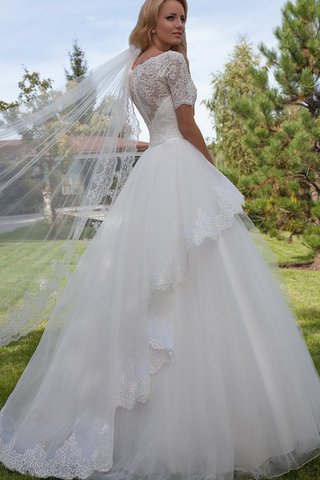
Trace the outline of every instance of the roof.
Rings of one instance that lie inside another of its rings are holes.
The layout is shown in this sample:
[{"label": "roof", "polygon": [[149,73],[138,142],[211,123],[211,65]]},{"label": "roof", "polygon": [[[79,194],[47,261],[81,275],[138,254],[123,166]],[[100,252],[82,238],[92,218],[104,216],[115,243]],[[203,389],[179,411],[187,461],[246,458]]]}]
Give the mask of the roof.
[{"label": "roof", "polygon": [[[74,154],[91,154],[100,153],[106,138],[105,136],[88,136],[90,137],[81,136],[77,137],[68,137],[71,138],[74,146]],[[2,153],[6,153],[10,154],[12,152],[18,147],[22,147],[24,143],[24,139],[16,139],[10,140],[0,141],[0,148]],[[149,146],[149,142],[138,141],[136,142],[132,141],[132,145],[136,144],[137,151],[140,153],[144,152]],[[118,146],[117,150],[122,152],[124,145],[124,141],[121,137],[118,140]]]},{"label": "roof", "polygon": [[[79,137],[71,137],[74,144],[77,153],[81,152],[81,153],[85,154],[89,153],[93,154],[101,151],[103,144],[106,140],[106,137],[102,136],[94,136],[86,137],[83,136]],[[132,146],[136,145],[137,151],[142,152],[147,149],[149,144],[146,142],[138,141],[136,142],[132,141]],[[128,141],[124,142],[123,138],[118,138],[118,146],[117,150],[122,151],[125,143],[128,144]]]}]

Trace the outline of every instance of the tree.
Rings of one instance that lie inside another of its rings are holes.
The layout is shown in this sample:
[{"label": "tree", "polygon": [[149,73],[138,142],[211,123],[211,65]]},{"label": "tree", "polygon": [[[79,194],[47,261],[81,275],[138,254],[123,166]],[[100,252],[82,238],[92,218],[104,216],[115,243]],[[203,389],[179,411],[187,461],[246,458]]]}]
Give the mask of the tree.
[{"label": "tree", "polygon": [[78,81],[78,77],[84,76],[88,69],[87,61],[85,59],[85,53],[83,52],[78,44],[77,40],[74,40],[73,47],[73,51],[68,53],[70,62],[71,74],[66,68],[65,71],[66,81]]},{"label": "tree", "polygon": [[18,106],[18,102],[7,102],[0,100],[0,111],[5,111],[11,108]]},{"label": "tree", "polygon": [[[109,127],[110,114],[114,105],[114,97],[105,95],[97,100],[94,86],[90,86],[91,79],[83,77],[88,65],[75,60],[71,62],[73,74],[69,76],[66,88],[71,89],[77,87],[78,91],[72,103],[53,114],[49,111],[47,119],[41,117],[42,112],[41,108],[49,104],[60,96],[62,92],[52,90],[52,79],[41,79],[39,72],[30,72],[26,69],[22,80],[19,84],[20,92],[18,101],[10,105],[5,102],[0,102],[3,107],[2,118],[9,123],[20,120],[25,116],[36,111],[40,112],[39,122],[29,128],[19,132],[24,142],[18,157],[15,153],[9,157],[8,152],[3,149],[0,155],[0,168],[3,172],[12,169],[12,164],[8,170],[9,162],[21,167],[21,163],[35,154],[41,152],[41,156],[32,172],[28,171],[29,177],[15,185],[10,192],[6,191],[7,205],[13,204],[11,199],[30,191],[30,182],[40,182],[44,215],[54,223],[56,216],[55,205],[60,206],[62,199],[67,206],[68,199],[63,198],[60,187],[62,176],[71,170],[71,162],[74,160],[80,168],[84,187],[99,158],[99,149],[106,134],[112,136],[113,133]],[[86,143],[96,156],[76,158],[74,154],[79,153]],[[74,77],[79,71],[82,64],[82,77]],[[85,55],[80,54],[76,45],[77,60]],[[31,207],[24,201],[24,213]],[[78,83],[82,80],[86,82],[84,90]],[[125,125],[124,130],[128,131],[131,126]],[[36,202],[30,201],[34,208]],[[48,147],[42,152],[44,146]]]},{"label": "tree", "polygon": [[[319,201],[320,185],[319,173],[320,169],[320,82],[320,0],[296,0],[296,2],[287,1],[282,10],[282,24],[274,30],[278,45],[271,50],[261,43],[258,48],[267,61],[265,65],[251,68],[251,81],[254,87],[251,96],[241,96],[229,107],[235,116],[241,121],[244,128],[243,142],[255,161],[254,169],[244,174],[238,170],[234,174],[238,188],[246,195],[246,208],[253,221],[263,230],[276,235],[282,230],[290,231],[291,235],[305,233],[305,240],[316,249],[320,248],[320,242],[315,240],[320,234],[320,205]],[[269,76],[272,72],[275,84],[271,85]]]},{"label": "tree", "polygon": [[[74,143],[74,137],[82,135],[90,135],[94,133],[103,131],[102,121],[98,114],[94,113],[95,98],[71,129],[68,125],[66,133],[61,135],[59,141],[54,142],[37,163],[33,171],[29,173],[29,177],[19,180],[19,185],[15,185],[6,195],[7,202],[10,203],[10,198],[17,195],[17,192],[30,191],[30,184],[40,180],[42,200],[42,210],[45,216],[53,223],[56,217],[55,202],[60,194],[57,188],[61,181],[61,175],[67,172],[71,162]],[[52,79],[41,79],[39,72],[31,72],[25,67],[22,79],[19,83],[20,92],[17,102],[8,103],[0,100],[0,109],[3,113],[2,123],[18,120],[29,114],[39,110],[56,99],[61,93],[52,89]],[[65,108],[62,114],[57,114],[42,122],[26,131],[20,132],[25,147],[20,149],[22,156],[28,147],[34,152],[41,151],[43,141],[49,134],[53,138],[56,131],[64,129],[63,120],[77,107],[73,104],[70,108]],[[84,55],[76,40],[73,45],[73,52],[69,53],[71,74],[65,69],[67,82],[66,89],[72,89],[83,79],[88,68]],[[8,154],[6,151],[0,160],[4,171],[8,162]],[[24,202],[24,212],[31,208],[28,204],[35,206],[32,196],[29,203]],[[104,118],[104,124],[109,121]]]},{"label": "tree", "polygon": [[[73,88],[84,79],[86,74],[88,70],[88,66],[87,62],[85,58],[85,54],[79,45],[76,38],[73,43],[73,48],[72,52],[68,51],[71,73],[65,67],[65,75],[67,82],[67,89],[71,89]],[[74,134],[77,135],[84,132],[82,126],[86,127],[91,120],[95,109],[95,101],[93,101],[91,105],[78,120],[78,124],[76,129],[74,130]]]},{"label": "tree", "polygon": [[[32,171],[28,170],[27,174],[19,180],[19,185],[12,186],[6,194],[3,203],[10,202],[10,197],[21,194],[25,191],[33,194],[29,199],[30,205],[35,203],[34,200],[39,195],[38,191],[41,190],[42,202],[42,209],[44,216],[53,222],[55,220],[56,214],[52,195],[55,190],[55,186],[60,182],[60,175],[63,168],[55,169],[57,156],[62,155],[63,161],[68,161],[67,155],[63,155],[67,150],[64,138],[61,142],[57,142],[43,154],[34,167]],[[62,93],[52,90],[52,86],[53,80],[49,78],[41,80],[39,72],[30,72],[25,66],[23,78],[18,84],[20,91],[17,102],[10,104],[1,101],[2,106],[7,107],[2,113],[3,121],[10,123],[14,121],[21,120],[28,114],[38,111],[56,99]],[[42,140],[59,128],[60,124],[60,120],[56,114],[47,120],[42,121],[38,124],[22,131],[17,131],[18,135],[20,133],[23,145],[17,155],[21,155],[21,160],[28,158],[28,154],[33,155],[42,150]],[[3,171],[6,168],[10,157],[5,151],[0,161]],[[28,211],[29,205],[26,200],[23,205],[24,211]],[[40,180],[38,189],[34,184]],[[18,163],[19,157],[14,159]]]},{"label": "tree", "polygon": [[[320,87],[319,83],[320,69],[320,2],[316,0],[298,0],[294,3],[290,1],[285,4],[282,10],[282,24],[275,29],[275,35],[278,43],[277,48],[269,49],[262,43],[258,47],[266,59],[266,67],[253,69],[253,77],[256,84],[262,86],[262,93],[254,95],[250,102],[238,102],[237,112],[245,118],[247,127],[246,143],[258,160],[259,171],[251,180],[253,196],[261,201],[256,205],[262,214],[264,226],[269,230],[287,229],[293,234],[304,233],[306,242],[318,251],[320,247],[320,128]],[[271,88],[268,82],[268,74],[271,70],[278,87]],[[318,236],[318,243],[314,238]]]},{"label": "tree", "polygon": [[285,108],[292,113],[297,112],[298,116],[306,110],[310,119],[309,130],[312,125],[316,128],[312,131],[313,143],[308,148],[315,153],[304,168],[299,173],[301,180],[310,190],[310,195],[313,200],[320,201],[320,171],[319,166],[320,138],[318,129],[320,124],[319,119],[320,109],[320,0],[297,0],[295,4],[289,0],[282,9],[283,20],[281,25],[275,29],[275,35],[278,41],[279,53],[274,49],[269,49],[261,42],[260,49],[267,60],[267,66],[272,68],[274,76],[281,89]]},{"label": "tree", "polygon": [[255,91],[255,87],[251,73],[251,67],[259,65],[259,57],[253,51],[253,47],[243,36],[234,48],[229,61],[225,64],[224,71],[212,76],[211,84],[213,91],[212,97],[204,103],[209,111],[214,125],[216,136],[216,141],[214,145],[214,150],[217,157],[217,163],[220,168],[229,169],[235,168],[238,173],[245,173],[250,172],[256,162],[250,150],[244,143],[245,130],[244,119],[233,111],[233,103],[241,97],[250,98]]}]

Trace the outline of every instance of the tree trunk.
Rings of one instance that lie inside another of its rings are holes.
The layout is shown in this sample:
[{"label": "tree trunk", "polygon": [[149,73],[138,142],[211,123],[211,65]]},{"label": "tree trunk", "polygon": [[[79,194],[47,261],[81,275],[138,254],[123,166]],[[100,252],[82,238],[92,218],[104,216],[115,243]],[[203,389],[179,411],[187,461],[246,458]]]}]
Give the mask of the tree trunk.
[{"label": "tree trunk", "polygon": [[52,200],[50,184],[48,185],[42,189],[43,201],[43,211],[44,217],[49,219],[53,222],[54,221],[56,217],[56,213],[54,208],[52,204]]},{"label": "tree trunk", "polygon": [[310,185],[310,194],[312,201],[319,202],[320,200],[320,175],[318,174],[317,173],[315,183]]},{"label": "tree trunk", "polygon": [[316,252],[313,263],[312,264],[310,267],[312,270],[320,270],[320,251]]},{"label": "tree trunk", "polygon": [[49,167],[47,161],[43,161],[43,186],[42,190],[43,200],[43,211],[44,217],[48,219],[53,223],[56,217],[56,212],[53,205],[52,200],[52,192],[50,180],[49,175]]}]

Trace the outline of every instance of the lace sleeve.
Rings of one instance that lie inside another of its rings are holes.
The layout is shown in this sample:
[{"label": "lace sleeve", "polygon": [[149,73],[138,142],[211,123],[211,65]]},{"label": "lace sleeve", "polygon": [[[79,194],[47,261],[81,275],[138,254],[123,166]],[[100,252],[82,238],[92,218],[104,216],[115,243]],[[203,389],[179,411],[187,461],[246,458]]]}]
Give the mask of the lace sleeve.
[{"label": "lace sleeve", "polygon": [[183,104],[194,105],[196,98],[196,88],[192,80],[183,54],[176,52],[171,52],[170,59],[166,69],[165,77],[168,83],[174,106],[175,110],[176,109]]}]

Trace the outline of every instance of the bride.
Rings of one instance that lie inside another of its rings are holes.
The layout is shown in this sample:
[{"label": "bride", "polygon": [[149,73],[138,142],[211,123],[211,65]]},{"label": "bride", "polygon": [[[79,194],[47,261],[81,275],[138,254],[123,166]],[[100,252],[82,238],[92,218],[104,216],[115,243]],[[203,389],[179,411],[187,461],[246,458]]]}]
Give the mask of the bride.
[{"label": "bride", "polygon": [[[243,209],[244,197],[215,166],[193,117],[196,89],[190,76],[186,50],[185,27],[187,15],[187,0],[146,0],[130,38],[130,49],[107,65],[111,84],[119,71],[123,72],[118,98],[125,101],[113,104],[114,115],[109,118],[117,138],[126,120],[119,120],[130,96],[150,130],[150,145],[135,165],[59,296],[37,349],[0,413],[0,461],[9,469],[43,478],[51,476],[64,479],[155,479],[230,480],[246,474],[253,478],[274,477],[301,466],[320,454],[320,385],[319,378],[292,310],[269,266],[259,250],[249,227],[250,222]],[[98,71],[53,105],[67,106],[89,91],[90,82],[106,81],[106,70]],[[107,168],[100,167],[98,179],[105,179],[112,158],[112,149],[107,142]],[[40,116],[27,117],[36,123],[49,117],[45,106]],[[107,187],[92,179],[90,193]],[[87,206],[97,202],[87,195]],[[131,165],[135,157],[128,149]]]}]

